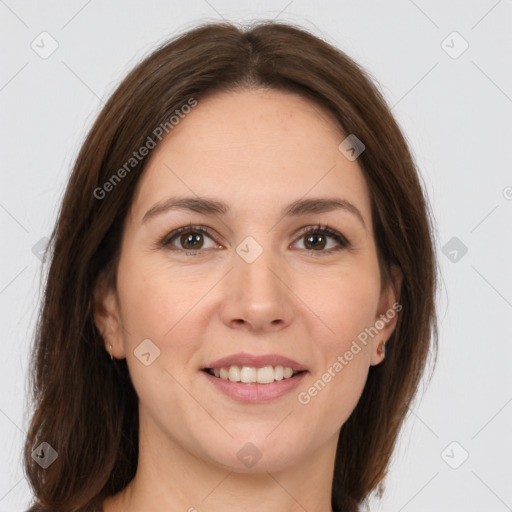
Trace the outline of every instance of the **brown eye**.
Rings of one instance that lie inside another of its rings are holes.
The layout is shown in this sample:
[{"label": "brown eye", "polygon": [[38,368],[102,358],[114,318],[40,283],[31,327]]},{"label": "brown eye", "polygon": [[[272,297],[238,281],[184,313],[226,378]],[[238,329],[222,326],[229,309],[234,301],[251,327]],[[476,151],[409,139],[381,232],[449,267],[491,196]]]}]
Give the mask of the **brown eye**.
[{"label": "brown eye", "polygon": [[[350,245],[347,239],[337,231],[327,226],[322,226],[320,225],[314,228],[306,228],[300,236],[300,239],[304,239],[305,250],[311,253],[318,253],[318,255],[325,254],[329,254],[335,251],[348,247]],[[333,239],[336,243],[332,246],[328,247],[329,239]]]},{"label": "brown eye", "polygon": [[189,231],[189,234],[185,234],[180,236],[180,242],[185,249],[197,250],[202,248],[202,235],[194,231],[191,235]]},{"label": "brown eye", "polygon": [[196,251],[200,252],[201,250],[215,247],[215,244],[210,244],[210,246],[205,246],[205,237],[213,242],[212,237],[206,229],[193,227],[189,226],[185,226],[174,231],[165,237],[160,243],[161,246],[169,247],[170,245],[172,250],[181,250],[193,252]]},{"label": "brown eye", "polygon": [[324,249],[326,245],[326,237],[324,234],[320,233],[314,233],[308,236],[307,236],[305,245],[307,249]]},{"label": "brown eye", "polygon": [[[190,255],[201,254],[204,249],[218,248],[214,242],[214,234],[207,228],[196,226],[185,226],[168,234],[159,244],[162,247],[168,247],[170,250],[185,251]],[[308,227],[303,230],[298,240],[304,240],[304,250],[313,255],[317,256],[331,254],[342,249],[351,246],[346,238],[337,231],[327,226],[319,225],[315,227]],[[204,246],[207,239],[211,240],[210,246]],[[334,240],[334,245],[330,244],[329,240]]]}]

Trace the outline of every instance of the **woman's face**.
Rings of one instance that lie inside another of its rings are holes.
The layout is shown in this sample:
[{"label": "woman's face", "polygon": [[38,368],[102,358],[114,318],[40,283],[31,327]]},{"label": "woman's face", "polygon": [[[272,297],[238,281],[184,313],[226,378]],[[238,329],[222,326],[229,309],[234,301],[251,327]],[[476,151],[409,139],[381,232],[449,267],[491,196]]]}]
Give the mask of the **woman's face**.
[{"label": "woman's face", "polygon": [[[297,95],[259,89],[217,94],[199,102],[154,150],[138,186],[125,224],[117,276],[118,294],[102,296],[104,310],[95,308],[96,322],[115,358],[126,358],[140,406],[141,433],[158,433],[155,437],[213,464],[238,471],[280,470],[336,443],[338,432],[355,407],[364,388],[370,366],[383,361],[377,347],[389,338],[396,323],[391,287],[381,291],[368,188],[357,160],[350,160],[338,147],[345,138],[328,112]],[[335,234],[314,232],[317,225],[328,225]],[[240,376],[244,380],[256,378],[270,383],[232,382]],[[289,370],[280,366],[304,370],[288,379]],[[342,206],[322,206],[321,201],[334,201]],[[181,206],[168,207],[171,200],[182,200]],[[187,228],[181,234],[171,235],[178,228]],[[215,362],[233,356],[232,361]]]}]

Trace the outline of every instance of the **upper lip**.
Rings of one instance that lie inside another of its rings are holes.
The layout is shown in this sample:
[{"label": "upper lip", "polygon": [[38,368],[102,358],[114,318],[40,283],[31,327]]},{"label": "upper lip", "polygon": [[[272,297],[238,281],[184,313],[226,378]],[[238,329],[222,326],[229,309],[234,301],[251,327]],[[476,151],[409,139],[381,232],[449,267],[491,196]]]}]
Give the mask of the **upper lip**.
[{"label": "upper lip", "polygon": [[284,367],[289,367],[296,371],[302,371],[307,370],[307,367],[290,358],[277,354],[257,355],[253,355],[246,353],[237,353],[216,360],[210,363],[201,369],[215,369],[232,366],[232,365],[254,367],[258,368],[268,366],[276,366],[280,365]]}]

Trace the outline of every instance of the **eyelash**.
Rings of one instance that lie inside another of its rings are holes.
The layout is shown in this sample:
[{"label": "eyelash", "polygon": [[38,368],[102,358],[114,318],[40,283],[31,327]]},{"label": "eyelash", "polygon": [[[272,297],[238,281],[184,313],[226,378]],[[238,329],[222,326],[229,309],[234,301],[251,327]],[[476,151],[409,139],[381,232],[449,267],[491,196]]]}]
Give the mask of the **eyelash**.
[{"label": "eyelash", "polygon": [[[333,238],[341,245],[336,248],[332,248],[328,250],[316,251],[312,249],[303,249],[315,256],[323,256],[350,247],[350,242],[341,234],[327,225],[319,225],[307,227],[300,231],[297,241],[306,235],[323,234]],[[166,247],[170,245],[171,241],[179,235],[186,232],[200,233],[205,234],[214,240],[215,234],[208,228],[200,226],[188,225],[175,230],[165,236],[158,244],[161,247]],[[185,251],[192,256],[198,256],[208,249],[192,249],[176,248],[171,250]]]}]

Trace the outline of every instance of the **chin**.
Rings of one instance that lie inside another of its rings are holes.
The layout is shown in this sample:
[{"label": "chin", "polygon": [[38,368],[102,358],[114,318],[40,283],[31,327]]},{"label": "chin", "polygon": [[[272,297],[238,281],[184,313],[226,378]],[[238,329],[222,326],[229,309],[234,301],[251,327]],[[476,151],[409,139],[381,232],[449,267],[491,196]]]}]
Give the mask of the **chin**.
[{"label": "chin", "polygon": [[208,458],[215,464],[227,470],[239,473],[256,473],[275,472],[283,470],[295,463],[299,457],[299,448],[289,443],[289,436],[286,449],[283,450],[284,440],[277,437],[272,441],[264,438],[268,435],[268,431],[259,438],[253,436],[245,436],[245,440],[235,439],[230,440],[224,450],[207,453]]}]

